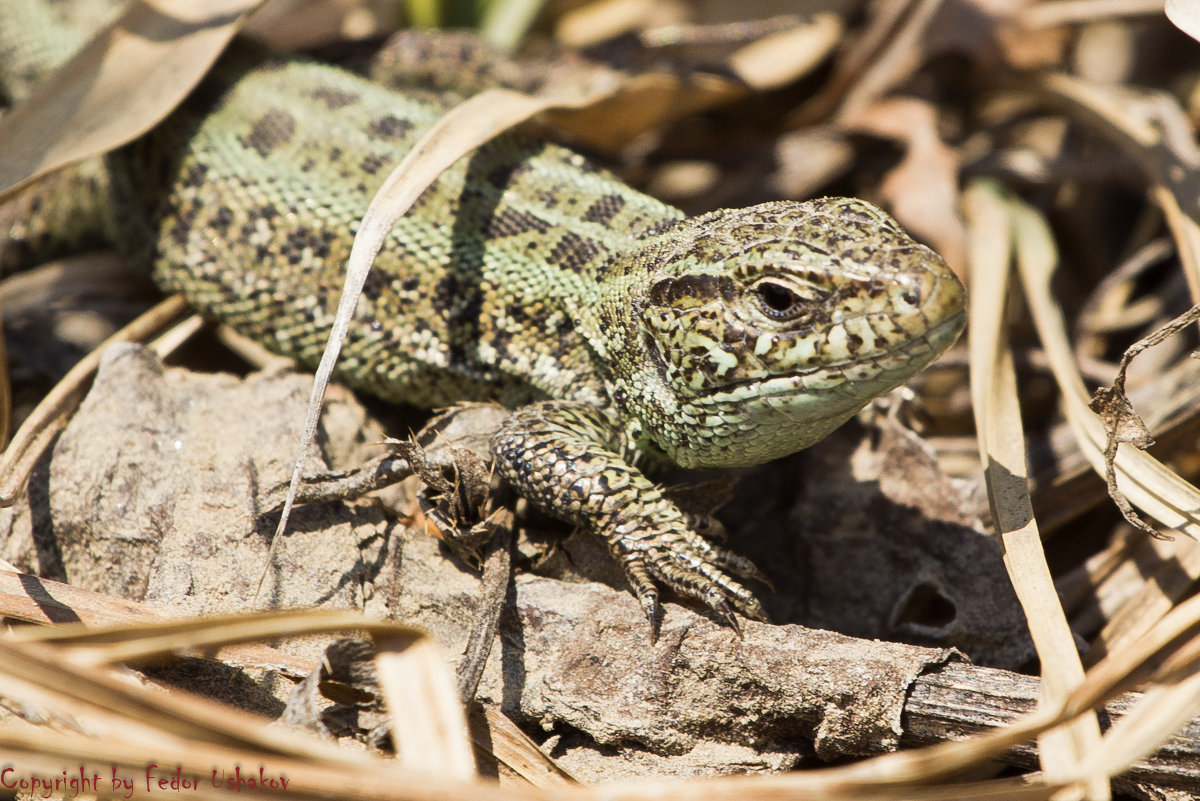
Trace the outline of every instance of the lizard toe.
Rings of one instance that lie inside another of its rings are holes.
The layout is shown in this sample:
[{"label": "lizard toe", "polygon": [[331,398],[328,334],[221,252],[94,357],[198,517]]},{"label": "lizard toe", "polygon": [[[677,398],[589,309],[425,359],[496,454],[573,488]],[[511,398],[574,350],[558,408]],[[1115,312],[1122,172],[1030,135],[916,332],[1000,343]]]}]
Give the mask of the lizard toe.
[{"label": "lizard toe", "polygon": [[752,592],[725,572],[721,566],[702,554],[679,548],[677,542],[676,547],[662,550],[654,554],[649,563],[650,572],[663,584],[679,594],[696,599],[723,617],[740,634],[740,627],[732,619],[736,611],[748,618],[765,621],[766,617],[759,601]]},{"label": "lizard toe", "polygon": [[658,590],[650,573],[647,569],[644,559],[632,554],[623,560],[623,565],[626,578],[639,602],[652,628],[652,635],[656,632],[661,610],[659,599]]}]

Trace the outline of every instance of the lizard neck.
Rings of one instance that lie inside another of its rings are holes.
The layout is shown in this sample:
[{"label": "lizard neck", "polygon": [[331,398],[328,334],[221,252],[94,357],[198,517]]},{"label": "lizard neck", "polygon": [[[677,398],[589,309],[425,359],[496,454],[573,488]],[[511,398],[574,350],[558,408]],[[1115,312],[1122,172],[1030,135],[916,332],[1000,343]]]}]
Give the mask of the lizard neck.
[{"label": "lizard neck", "polygon": [[689,235],[692,220],[674,220],[660,225],[642,238],[627,240],[625,247],[596,262],[588,277],[591,289],[589,302],[577,308],[577,324],[590,346],[602,371],[611,401],[618,411],[631,444],[639,451],[659,456],[665,455],[660,445],[658,421],[678,414],[680,403],[671,381],[659,344],[652,339],[643,324],[650,287],[659,275],[661,266]]}]

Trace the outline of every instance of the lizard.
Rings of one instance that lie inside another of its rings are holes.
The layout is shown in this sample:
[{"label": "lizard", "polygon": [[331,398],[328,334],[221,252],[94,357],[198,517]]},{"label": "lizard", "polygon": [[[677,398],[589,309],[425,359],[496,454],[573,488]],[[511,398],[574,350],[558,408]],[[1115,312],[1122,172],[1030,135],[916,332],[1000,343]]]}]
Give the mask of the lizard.
[{"label": "lizard", "polygon": [[[604,538],[652,624],[660,613],[659,586],[699,600],[737,629],[736,614],[765,620],[762,606],[743,579],[762,576],[750,561],[700,535],[705,526],[670,499],[652,478],[660,467],[725,468],[760,464],[814,445],[868,404],[929,365],[955,341],[965,325],[964,287],[939,254],[908,236],[891,216],[866,200],[832,197],[806,201],[783,200],[690,216],[627,185],[610,172],[561,144],[517,132],[499,136],[447,170],[394,227],[365,287],[335,375],[351,386],[391,401],[432,408],[463,401],[494,401],[513,410],[491,439],[497,473],[534,507]],[[157,129],[109,156],[107,166],[117,243],[128,259],[147,266],[163,290],[182,293],[199,311],[309,368],[319,360],[339,296],[343,270],[361,214],[392,165],[459,99],[451,93],[387,86],[328,64],[287,56],[243,58],[234,53]],[[5,0],[3,15],[28,1]]]}]

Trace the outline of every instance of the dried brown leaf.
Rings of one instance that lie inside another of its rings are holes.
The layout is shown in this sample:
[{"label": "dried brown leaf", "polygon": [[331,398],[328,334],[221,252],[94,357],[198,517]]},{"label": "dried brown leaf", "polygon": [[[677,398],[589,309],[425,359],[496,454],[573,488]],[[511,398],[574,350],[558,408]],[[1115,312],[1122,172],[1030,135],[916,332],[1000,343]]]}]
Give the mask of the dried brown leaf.
[{"label": "dried brown leaf", "polygon": [[62,166],[108,151],[137,137],[162,120],[199,82],[246,17],[262,0],[221,0],[198,5],[188,0],[147,0],[133,4],[29,97],[0,119],[0,200],[5,199],[34,180]]},{"label": "dried brown leaf", "polygon": [[389,0],[323,0],[315,3],[310,0],[272,0],[266,3],[247,20],[244,30],[246,34],[268,45],[271,49],[284,52],[309,49],[334,42],[355,41],[384,35],[395,29],[398,24],[396,3]]},{"label": "dried brown leaf", "polygon": [[900,142],[904,147],[904,157],[884,178],[879,193],[900,222],[921,238],[931,243],[960,274],[964,273],[967,235],[958,210],[958,182],[961,159],[959,152],[942,142],[937,129],[938,112],[931,104],[914,98],[893,97],[872,103],[842,117],[844,127]]},{"label": "dried brown leaf", "polygon": [[1166,16],[1175,26],[1194,39],[1200,41],[1200,5],[1192,0],[1166,0],[1165,9]]},{"label": "dried brown leaf", "polygon": [[791,83],[809,72],[827,57],[841,39],[844,32],[842,17],[831,13],[819,13],[794,28],[770,35],[743,47],[728,58],[728,64],[735,75],[750,88],[757,91],[765,91]]},{"label": "dried brown leaf", "polygon": [[686,10],[680,3],[658,0],[602,0],[598,2],[586,3],[565,13],[559,18],[555,27],[555,38],[563,45],[570,48],[585,47],[640,27],[668,25],[683,22],[686,18]]}]

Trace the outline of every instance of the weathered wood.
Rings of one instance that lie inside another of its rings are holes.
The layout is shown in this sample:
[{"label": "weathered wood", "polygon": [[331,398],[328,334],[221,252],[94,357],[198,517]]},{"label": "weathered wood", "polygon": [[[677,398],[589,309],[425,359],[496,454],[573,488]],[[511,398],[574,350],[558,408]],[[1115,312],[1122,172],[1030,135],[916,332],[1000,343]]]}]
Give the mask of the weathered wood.
[{"label": "weathered wood", "polygon": [[[1036,706],[1039,682],[1038,678],[1001,670],[950,662],[920,677],[913,685],[903,715],[904,732],[901,742],[902,747],[916,747],[967,737],[1010,723]],[[1171,737],[1157,753],[1135,763],[1116,783],[1120,789],[1145,797],[1161,797],[1159,790],[1179,790],[1200,796],[1200,718],[1194,718],[1184,729]],[[1107,705],[1101,723],[1104,730],[1133,708],[1140,697],[1140,693],[1125,693]],[[1015,750],[1005,760],[1024,767],[1036,766],[1036,747],[1030,743]]]}]

